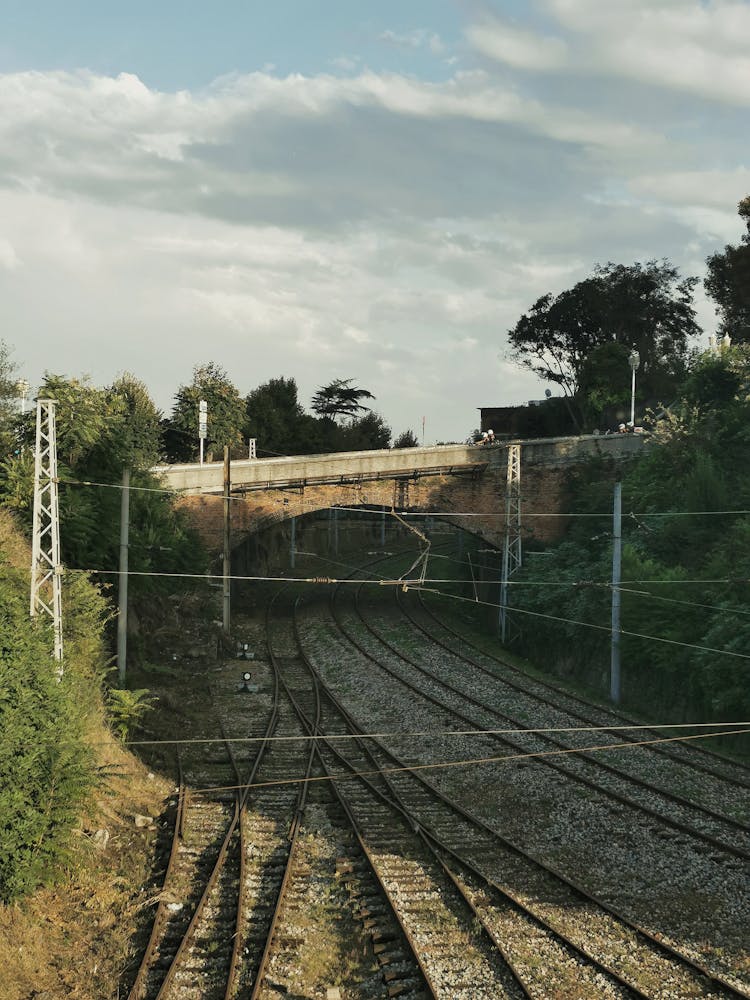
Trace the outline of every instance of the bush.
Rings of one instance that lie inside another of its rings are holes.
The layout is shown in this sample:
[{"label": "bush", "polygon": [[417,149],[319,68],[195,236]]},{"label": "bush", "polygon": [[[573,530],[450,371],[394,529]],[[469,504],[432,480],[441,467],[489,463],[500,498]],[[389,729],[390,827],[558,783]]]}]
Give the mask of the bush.
[{"label": "bush", "polygon": [[95,772],[92,751],[84,739],[86,703],[81,697],[80,684],[73,671],[58,682],[51,656],[51,634],[44,622],[29,620],[26,583],[21,574],[0,566],[0,900],[8,902],[49,881],[69,857],[70,833],[91,788]]}]

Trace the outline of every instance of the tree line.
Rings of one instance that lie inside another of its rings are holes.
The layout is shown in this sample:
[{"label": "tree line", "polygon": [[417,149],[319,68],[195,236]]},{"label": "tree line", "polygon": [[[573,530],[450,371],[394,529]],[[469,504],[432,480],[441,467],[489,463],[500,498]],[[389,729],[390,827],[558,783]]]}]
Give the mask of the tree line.
[{"label": "tree line", "polygon": [[[650,260],[646,263],[597,265],[592,275],[558,294],[543,294],[508,332],[512,358],[561,390],[564,409],[557,405],[558,420],[569,425],[561,430],[583,431],[599,427],[627,411],[630,399],[629,358],[634,350],[638,357],[637,397],[640,409],[672,401],[688,372],[692,343],[700,332],[692,299],[698,277],[683,277],[669,261]],[[718,335],[736,344],[750,342],[750,196],[739,202],[738,210],[747,230],[738,243],[708,257],[704,289],[714,301],[719,319]]]}]

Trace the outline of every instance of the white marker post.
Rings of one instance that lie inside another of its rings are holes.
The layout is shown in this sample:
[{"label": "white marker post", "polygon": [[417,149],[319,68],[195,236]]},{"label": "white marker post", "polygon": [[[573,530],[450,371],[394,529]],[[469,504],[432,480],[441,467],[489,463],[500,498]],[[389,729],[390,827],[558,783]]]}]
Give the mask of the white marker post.
[{"label": "white marker post", "polygon": [[202,466],[204,459],[204,441],[207,436],[207,402],[204,400],[200,400],[199,405],[199,436],[200,458],[200,463]]}]

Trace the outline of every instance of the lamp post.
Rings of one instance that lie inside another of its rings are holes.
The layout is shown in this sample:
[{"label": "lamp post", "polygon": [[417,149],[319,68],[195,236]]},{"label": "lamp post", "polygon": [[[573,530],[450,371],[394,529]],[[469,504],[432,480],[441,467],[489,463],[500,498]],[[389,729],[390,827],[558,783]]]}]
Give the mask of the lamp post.
[{"label": "lamp post", "polygon": [[640,356],[637,350],[633,349],[630,354],[628,360],[632,371],[631,392],[631,404],[630,425],[633,430],[635,426],[634,419],[636,375],[636,371],[640,363]]}]

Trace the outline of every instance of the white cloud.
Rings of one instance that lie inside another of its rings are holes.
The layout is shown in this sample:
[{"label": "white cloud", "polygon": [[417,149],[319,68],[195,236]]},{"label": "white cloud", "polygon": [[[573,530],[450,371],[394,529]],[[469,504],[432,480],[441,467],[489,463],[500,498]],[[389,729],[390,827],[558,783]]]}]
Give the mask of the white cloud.
[{"label": "white cloud", "polygon": [[356,70],[361,60],[359,56],[351,56],[341,55],[330,60],[330,65],[339,70],[350,73]]},{"label": "white cloud", "polygon": [[395,32],[389,29],[383,32],[378,36],[378,40],[386,43],[395,47],[415,50],[426,47],[435,55],[441,55],[445,50],[445,45],[438,34],[427,29],[416,29],[410,32],[404,33]]},{"label": "white cloud", "polygon": [[428,438],[462,438],[473,428],[478,403],[522,401],[540,395],[534,377],[500,362],[507,330],[541,293],[559,291],[589,273],[593,262],[667,256],[701,262],[718,216],[735,222],[735,191],[748,177],[729,147],[720,147],[729,166],[715,167],[704,144],[672,143],[663,123],[646,114],[632,117],[523,89],[483,71],[457,73],[440,82],[363,71],[352,77],[255,74],[227,76],[202,92],[161,93],[128,75],[108,79],[89,72],[0,75],[0,287],[8,339],[33,382],[45,368],[109,382],[123,369],[143,376],[164,409],[196,364],[213,359],[226,368],[242,392],[281,374],[297,377],[303,401],[330,378],[354,376],[378,396],[377,406],[398,431],[427,415]]},{"label": "white cloud", "polygon": [[558,38],[540,35],[520,28],[495,16],[488,15],[467,27],[465,34],[470,44],[482,54],[516,68],[528,70],[545,70],[556,69],[564,66],[567,60],[567,49],[564,41]]},{"label": "white cloud", "polygon": [[21,263],[13,245],[7,240],[0,237],[0,266],[9,271],[17,270]]},{"label": "white cloud", "polygon": [[599,0],[540,0],[539,6],[556,20],[557,34],[540,34],[488,14],[468,26],[465,33],[470,44],[480,53],[509,66],[526,70],[565,72],[572,75],[594,75],[606,78],[623,78],[741,107],[750,105],[750,4],[728,0],[630,0],[626,3],[604,3]]}]

